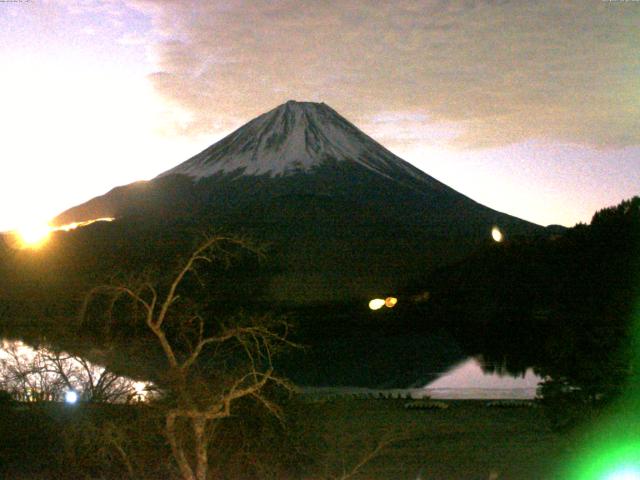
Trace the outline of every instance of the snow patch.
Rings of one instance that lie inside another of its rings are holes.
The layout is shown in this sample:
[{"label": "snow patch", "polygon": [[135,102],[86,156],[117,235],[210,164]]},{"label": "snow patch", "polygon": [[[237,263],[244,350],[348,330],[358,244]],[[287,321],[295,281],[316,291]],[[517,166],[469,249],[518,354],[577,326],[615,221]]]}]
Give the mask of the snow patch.
[{"label": "snow patch", "polygon": [[424,181],[434,181],[433,179],[387,150],[325,104],[290,101],[256,118],[218,142],[180,165],[160,175],[183,174],[197,179],[221,173],[240,172],[244,175],[260,175],[279,176],[309,170],[327,160],[355,162],[368,169],[388,178],[396,178],[402,174]]}]

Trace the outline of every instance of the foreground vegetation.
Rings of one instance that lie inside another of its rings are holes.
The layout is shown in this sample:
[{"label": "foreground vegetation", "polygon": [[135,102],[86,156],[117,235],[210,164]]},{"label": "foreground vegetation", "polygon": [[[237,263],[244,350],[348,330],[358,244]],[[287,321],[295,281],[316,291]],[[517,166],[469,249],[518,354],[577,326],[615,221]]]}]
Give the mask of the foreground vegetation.
[{"label": "foreground vegetation", "polygon": [[640,334],[636,311],[640,294],[640,196],[597,212],[589,225],[580,224],[558,236],[540,240],[507,240],[480,252],[455,265],[441,269],[417,284],[416,293],[429,291],[429,301],[418,304],[403,317],[416,325],[443,322],[469,355],[482,356],[488,365],[517,374],[533,366],[536,373],[547,380],[542,393],[546,398],[588,404],[612,401],[619,397],[638,370],[634,354]]},{"label": "foreground vegetation", "polygon": [[[401,306],[375,330],[370,324],[362,327],[389,344],[387,330],[427,338],[434,319],[460,341],[466,352],[481,355],[515,372],[533,365],[546,382],[540,408],[494,408],[482,402],[452,402],[448,408],[405,409],[402,400],[340,400],[310,404],[293,395],[291,385],[276,373],[275,355],[293,348],[286,318],[234,308],[229,312],[220,308],[220,273],[231,258],[245,251],[259,257],[261,251],[242,239],[209,237],[187,257],[131,275],[117,277],[89,292],[78,323],[67,326],[71,336],[95,346],[103,354],[128,348],[127,357],[148,368],[148,376],[163,394],[142,405],[111,405],[92,401],[73,407],[53,403],[17,404],[6,400],[0,411],[0,467],[5,478],[133,479],[158,478],[190,480],[233,479],[453,479],[549,479],[570,448],[581,441],[574,427],[587,419],[596,420],[603,405],[615,400],[638,373],[632,351],[637,337],[632,312],[639,293],[634,278],[638,270],[640,198],[598,213],[590,226],[577,226],[561,238],[505,243],[434,274],[412,298],[425,300],[407,309]],[[326,323],[314,335],[311,320],[306,324],[306,339],[316,340],[326,334]],[[358,344],[372,348],[359,334],[345,337],[349,352]],[[383,359],[392,368],[411,369],[389,354]],[[416,363],[423,367],[429,349],[420,350]],[[327,369],[337,368],[333,355]]]},{"label": "foreground vegetation", "polygon": [[[575,434],[553,432],[549,427],[542,408],[500,408],[483,401],[450,401],[446,409],[418,410],[404,409],[404,400],[369,399],[365,400],[342,399],[320,403],[289,402],[285,423],[273,422],[263,416],[246,416],[221,424],[216,434],[219,450],[215,459],[221,461],[209,478],[248,479],[367,479],[378,480],[417,479],[551,479],[555,470],[578,440]],[[178,473],[172,465],[170,448],[161,434],[161,425],[149,406],[99,405],[88,404],[73,406],[43,403],[24,407],[3,408],[0,417],[0,434],[5,441],[0,445],[0,462],[3,478],[26,479],[60,478],[65,479],[177,478]]]}]

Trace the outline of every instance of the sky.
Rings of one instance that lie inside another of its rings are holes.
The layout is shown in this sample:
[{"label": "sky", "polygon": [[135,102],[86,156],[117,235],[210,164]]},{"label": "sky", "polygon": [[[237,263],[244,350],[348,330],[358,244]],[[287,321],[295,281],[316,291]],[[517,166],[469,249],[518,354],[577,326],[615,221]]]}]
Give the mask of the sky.
[{"label": "sky", "polygon": [[640,0],[421,0],[297,0],[34,0],[0,1],[0,204],[0,231],[19,227],[25,223],[43,222],[70,207],[132,181],[151,178],[185,160],[258,115],[290,99],[325,102],[393,152],[448,185],[487,206],[543,225],[588,222],[595,211],[640,193]]}]

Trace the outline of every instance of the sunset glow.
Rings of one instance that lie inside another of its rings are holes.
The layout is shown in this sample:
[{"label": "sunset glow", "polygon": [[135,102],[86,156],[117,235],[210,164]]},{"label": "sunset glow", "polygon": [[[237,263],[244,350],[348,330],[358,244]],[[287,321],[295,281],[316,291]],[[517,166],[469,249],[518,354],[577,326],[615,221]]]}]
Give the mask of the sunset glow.
[{"label": "sunset glow", "polygon": [[44,244],[50,236],[52,229],[47,223],[33,223],[35,224],[25,225],[16,230],[15,232],[20,248],[38,248]]},{"label": "sunset glow", "polygon": [[52,228],[52,230],[57,231],[70,231],[80,227],[84,227],[97,222],[110,222],[116,219],[113,217],[104,217],[80,222],[75,222],[68,224]]},{"label": "sunset glow", "polygon": [[187,480],[221,478],[310,478],[640,480],[640,0],[464,0],[320,1],[258,0],[0,0],[0,436],[0,478],[163,478]]},{"label": "sunset glow", "polygon": [[[444,183],[487,206],[540,224],[588,222],[594,211],[636,194],[640,180],[637,81],[638,60],[635,35],[637,2],[527,2],[444,2],[424,2],[416,11],[411,0],[360,7],[356,16],[349,8],[333,9],[318,1],[301,12],[282,9],[274,16],[269,2],[246,9],[241,2],[163,2],[152,0],[143,2],[2,2],[0,35],[3,87],[0,91],[3,171],[0,180],[0,202],[20,207],[2,211],[0,230],[16,229],[29,210],[47,218],[125,183],[152,178],[209,146],[250,119],[290,99],[326,102],[387,148]],[[547,18],[554,18],[568,29],[563,31]],[[470,31],[476,41],[468,45]],[[346,45],[343,32],[350,32]]]},{"label": "sunset glow", "polygon": [[111,217],[105,217],[81,222],[76,222],[56,227],[52,226],[47,222],[39,222],[28,223],[12,231],[16,241],[15,246],[21,249],[37,249],[43,246],[48,240],[52,232],[61,231],[67,232],[75,229],[89,225],[96,222],[110,222],[115,219]]}]

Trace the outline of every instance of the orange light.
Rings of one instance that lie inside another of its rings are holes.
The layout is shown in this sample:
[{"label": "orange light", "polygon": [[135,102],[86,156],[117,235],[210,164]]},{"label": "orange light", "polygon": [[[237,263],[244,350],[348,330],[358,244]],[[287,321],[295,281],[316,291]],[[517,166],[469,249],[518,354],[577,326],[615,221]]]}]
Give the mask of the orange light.
[{"label": "orange light", "polygon": [[34,223],[30,224],[26,224],[20,227],[13,232],[15,234],[19,248],[27,248],[36,249],[41,247],[48,239],[51,233],[52,229],[47,223]]},{"label": "orange light", "polygon": [[77,228],[86,226],[99,221],[114,221],[113,217],[105,217],[92,220],[77,222],[56,227],[51,226],[46,222],[35,222],[27,223],[12,231],[13,235],[16,240],[15,247],[22,249],[37,249],[43,246],[49,239],[52,232],[57,231],[63,231],[67,232]]},{"label": "orange light", "polygon": [[54,228],[54,230],[59,231],[63,231],[67,232],[75,229],[81,227],[87,226],[93,223],[98,222],[110,222],[116,219],[112,217],[104,217],[96,219],[79,222],[75,222],[57,227]]},{"label": "orange light", "polygon": [[389,308],[393,308],[397,303],[398,302],[397,298],[393,297],[387,297],[385,300],[385,306]]}]

